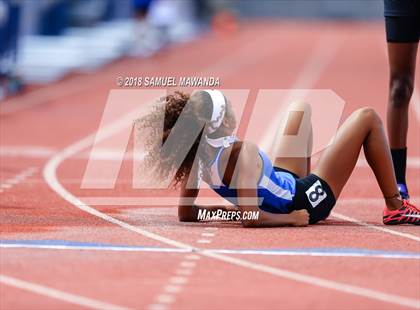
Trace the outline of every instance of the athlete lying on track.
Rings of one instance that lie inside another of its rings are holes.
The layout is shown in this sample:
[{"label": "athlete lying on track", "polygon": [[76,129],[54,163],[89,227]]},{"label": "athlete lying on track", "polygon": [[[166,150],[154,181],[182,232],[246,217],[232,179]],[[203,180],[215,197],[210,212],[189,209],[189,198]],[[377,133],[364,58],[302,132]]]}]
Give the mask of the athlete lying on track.
[{"label": "athlete lying on track", "polygon": [[[217,209],[232,210],[232,207],[208,206],[199,206],[193,203],[199,192],[199,181],[203,180],[217,193],[234,204],[243,214],[247,211],[259,211],[259,218],[250,220],[241,219],[244,227],[295,226],[303,226],[316,223],[328,217],[349,177],[354,169],[362,147],[369,165],[375,174],[377,182],[383,194],[386,207],[383,212],[383,223],[388,225],[403,224],[420,224],[420,210],[400,197],[395,176],[390,152],[381,120],[372,108],[363,108],[356,111],[345,121],[336,134],[334,142],[324,150],[315,169],[310,173],[310,158],[276,158],[274,166],[265,153],[260,150],[255,144],[238,140],[233,134],[236,124],[235,116],[231,104],[219,90],[195,91],[191,96],[180,92],[176,92],[163,98],[154,112],[139,120],[140,128],[157,128],[162,125],[159,113],[164,113],[163,138],[162,131],[154,131],[156,136],[149,136],[148,151],[146,161],[149,166],[153,166],[156,177],[163,179],[169,177],[175,168],[174,184],[181,186],[181,195],[178,211],[179,221],[197,221],[199,212],[204,210],[211,211]],[[173,131],[178,131],[178,137],[165,152],[161,152],[159,146],[166,142]],[[188,131],[195,126],[200,133],[192,144],[187,141]],[[189,120],[189,129],[183,125],[175,125],[182,114],[184,119]],[[180,161],[178,154],[182,153],[185,149],[189,150],[187,156]]]}]

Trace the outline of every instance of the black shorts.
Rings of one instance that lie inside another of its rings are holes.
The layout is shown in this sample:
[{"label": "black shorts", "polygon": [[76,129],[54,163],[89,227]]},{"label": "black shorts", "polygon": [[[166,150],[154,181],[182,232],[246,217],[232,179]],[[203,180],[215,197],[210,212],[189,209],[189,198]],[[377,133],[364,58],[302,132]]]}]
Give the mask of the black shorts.
[{"label": "black shorts", "polygon": [[420,0],[384,0],[384,11],[386,31],[387,42],[402,43],[418,43],[420,36]]},{"label": "black shorts", "polygon": [[296,174],[282,168],[274,167],[275,170],[282,171],[292,174],[296,180],[296,190],[292,205],[290,206],[290,210],[295,210],[306,209],[309,214],[309,223],[314,224],[327,218],[335,205],[336,201],[335,197],[329,185],[319,177],[314,174],[311,174],[300,179]]}]

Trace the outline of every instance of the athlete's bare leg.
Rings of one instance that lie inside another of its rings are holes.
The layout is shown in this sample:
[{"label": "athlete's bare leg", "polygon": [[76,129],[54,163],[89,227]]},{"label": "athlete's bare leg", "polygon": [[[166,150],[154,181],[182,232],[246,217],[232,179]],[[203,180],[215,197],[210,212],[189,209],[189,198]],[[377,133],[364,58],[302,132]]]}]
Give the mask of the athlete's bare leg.
[{"label": "athlete's bare leg", "polygon": [[398,43],[388,42],[388,55],[390,72],[389,89],[389,97],[387,113],[387,123],[388,135],[397,183],[402,194],[408,198],[408,191],[406,185],[407,138],[408,125],[409,103],[412,95],[415,76],[416,58],[418,43]]},{"label": "athlete's bare leg", "polygon": [[334,141],[323,153],[319,160],[318,164],[313,173],[325,180],[330,186],[336,198],[337,199],[355,167],[361,148],[363,148],[367,161],[374,173],[380,188],[386,201],[387,207],[393,210],[399,208],[401,204],[399,197],[391,156],[387,140],[381,119],[373,109],[369,108],[364,108],[356,111],[349,117],[339,129]]},{"label": "athlete's bare leg", "polygon": [[[281,129],[285,128],[278,136],[278,140],[276,145],[274,166],[285,169],[294,173],[300,177],[304,177],[310,173],[310,169],[311,163],[310,159],[312,148],[312,139],[313,141],[311,123],[311,109],[309,105],[301,102],[297,102],[292,104],[289,108],[287,113],[286,124],[282,124]],[[298,135],[300,135],[299,139],[293,139]],[[295,156],[290,156],[291,153]]]}]

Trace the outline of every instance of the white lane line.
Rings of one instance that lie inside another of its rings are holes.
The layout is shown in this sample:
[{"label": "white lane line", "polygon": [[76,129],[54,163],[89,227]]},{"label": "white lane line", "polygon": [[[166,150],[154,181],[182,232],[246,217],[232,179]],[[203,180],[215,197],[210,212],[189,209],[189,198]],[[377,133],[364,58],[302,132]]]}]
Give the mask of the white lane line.
[{"label": "white lane line", "polygon": [[[176,295],[182,291],[184,285],[188,282],[189,276],[191,276],[193,270],[192,268],[188,269],[184,269],[178,268],[175,272],[175,276],[171,277],[168,281],[163,288],[161,293],[155,297],[154,303],[147,308],[151,309],[155,306],[170,304],[176,301]],[[181,264],[184,262],[182,260]]]},{"label": "white lane line", "polygon": [[213,233],[209,233],[203,232],[201,235],[201,236],[206,237],[213,237],[216,235]]},{"label": "white lane line", "polygon": [[351,217],[338,213],[333,211],[332,213],[331,211],[331,216],[338,218],[342,220],[357,224],[358,225],[369,228],[370,229],[377,230],[386,233],[405,238],[419,242],[420,242],[420,237],[407,233],[405,233],[397,231],[380,226],[373,225]]},{"label": "white lane line", "polygon": [[8,190],[21,183],[27,178],[33,175],[39,169],[35,167],[29,167],[22,171],[18,174],[12,177],[1,182],[0,185],[1,192],[4,192],[4,190]]},{"label": "white lane line", "polygon": [[170,278],[168,282],[163,288],[163,292],[155,298],[154,303],[148,307],[149,309],[155,306],[170,304],[175,302],[177,294],[182,291],[184,285],[188,282],[189,278],[192,274],[197,264],[197,259],[191,260],[191,256],[192,254],[184,255],[184,259],[180,263],[178,267],[175,271],[175,276]]},{"label": "white lane line", "polygon": [[56,289],[49,287],[43,285],[37,284],[1,274],[0,275],[0,283],[10,286],[28,291],[34,293],[49,297],[76,305],[85,307],[93,309],[103,309],[116,310],[120,309],[122,310],[127,308],[117,305],[104,302],[89,298],[74,294],[69,293]]},{"label": "white lane line", "polygon": [[202,244],[210,244],[212,242],[212,238],[216,236],[215,230],[212,230],[212,232],[208,231],[210,230],[205,230],[205,231],[201,233],[200,238],[196,240],[197,243]]},{"label": "white lane line", "polygon": [[189,276],[193,273],[193,269],[178,269],[175,271],[176,275],[185,276]]},{"label": "white lane line", "polygon": [[205,227],[204,230],[211,231],[216,231],[219,229],[216,227]]},{"label": "white lane line", "polygon": [[0,157],[17,157],[40,158],[48,158],[52,156],[57,150],[55,148],[40,146],[24,145],[18,146],[8,145],[4,145],[0,147]]},{"label": "white lane line", "polygon": [[157,302],[166,304],[173,303],[175,300],[174,296],[169,294],[160,294],[162,295],[158,295],[156,299],[157,301]]},{"label": "white lane line", "polygon": [[178,293],[182,291],[183,286],[169,284],[164,287],[164,291],[168,293]]},{"label": "white lane line", "polygon": [[[31,158],[49,158],[57,152],[57,149],[48,147],[38,146],[25,145],[17,146],[9,146],[5,145],[0,147],[0,157],[9,157],[16,158],[14,157]],[[84,152],[74,157],[74,159],[87,159],[109,161],[120,161],[120,150],[115,149],[111,148],[96,148],[94,152]],[[134,158],[133,152],[129,151],[124,154],[124,160],[130,160]],[[136,154],[136,159],[141,158],[142,154],[138,153],[140,154]]]},{"label": "white lane line", "polygon": [[165,305],[161,304],[153,304],[148,307],[146,308],[149,310],[166,310],[169,308]]},{"label": "white lane line", "polygon": [[[342,220],[350,222],[367,228],[379,231],[400,237],[401,237],[419,242],[420,241],[420,237],[413,234],[400,232],[383,226],[379,226],[372,224],[367,223],[361,220],[339,213],[335,211],[331,211],[331,216],[338,218]],[[384,199],[339,199],[337,204],[344,205],[353,205],[357,204],[364,205],[375,205],[384,206]],[[419,197],[412,197],[412,200],[419,201]]]},{"label": "white lane line", "polygon": [[179,276],[174,276],[176,277],[171,277],[169,281],[169,283],[173,285],[175,284],[177,285],[182,284],[186,284],[188,282],[188,278],[187,277]]}]

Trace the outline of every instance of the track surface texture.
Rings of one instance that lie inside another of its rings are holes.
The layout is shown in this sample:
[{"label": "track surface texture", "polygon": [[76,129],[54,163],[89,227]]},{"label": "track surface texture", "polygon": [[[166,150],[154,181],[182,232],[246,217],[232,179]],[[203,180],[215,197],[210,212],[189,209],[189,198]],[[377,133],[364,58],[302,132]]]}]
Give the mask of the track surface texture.
[{"label": "track surface texture", "polygon": [[[385,120],[387,96],[388,72],[383,23],[332,23],[255,22],[242,25],[236,34],[224,36],[209,33],[190,43],[170,48],[149,59],[123,59],[96,73],[72,76],[52,85],[38,87],[0,104],[1,176],[0,233],[0,309],[71,309],[75,308],[118,309],[398,309],[420,308],[420,229],[411,226],[383,227],[381,213],[384,205],[373,175],[362,160],[354,172],[330,218],[322,223],[304,228],[245,229],[233,222],[178,223],[175,208],[163,205],[95,205],[85,201],[87,197],[137,197],[142,195],[131,187],[131,160],[124,160],[115,188],[111,190],[89,190],[79,188],[92,144],[89,138],[98,128],[109,91],[116,88],[116,76],[219,76],[222,88],[250,89],[250,97],[254,99],[259,89],[315,88],[333,90],[346,101],[343,119],[358,107],[373,106]],[[408,181],[413,202],[420,205],[420,179],[419,172],[420,150],[420,99],[418,82],[410,112]]]}]

